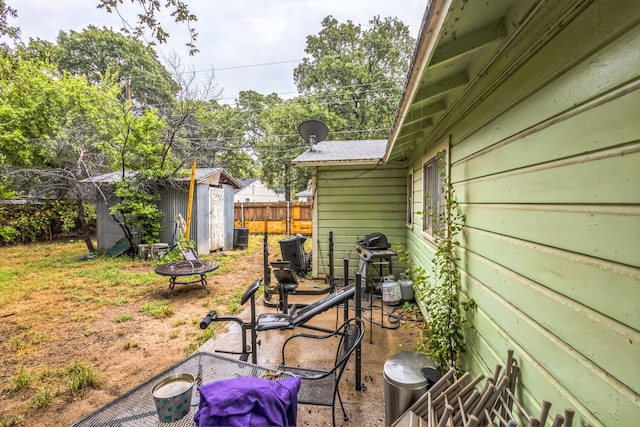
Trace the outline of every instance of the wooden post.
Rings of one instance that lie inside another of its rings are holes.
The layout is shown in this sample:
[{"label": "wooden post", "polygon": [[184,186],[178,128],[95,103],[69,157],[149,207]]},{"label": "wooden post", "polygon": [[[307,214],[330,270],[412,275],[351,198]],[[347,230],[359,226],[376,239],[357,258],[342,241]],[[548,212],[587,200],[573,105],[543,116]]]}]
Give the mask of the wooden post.
[{"label": "wooden post", "polygon": [[185,238],[188,243],[190,234],[190,228],[192,211],[193,199],[194,187],[196,167],[196,163],[195,160],[192,164],[192,168],[190,182],[188,203],[187,212],[186,225]]}]

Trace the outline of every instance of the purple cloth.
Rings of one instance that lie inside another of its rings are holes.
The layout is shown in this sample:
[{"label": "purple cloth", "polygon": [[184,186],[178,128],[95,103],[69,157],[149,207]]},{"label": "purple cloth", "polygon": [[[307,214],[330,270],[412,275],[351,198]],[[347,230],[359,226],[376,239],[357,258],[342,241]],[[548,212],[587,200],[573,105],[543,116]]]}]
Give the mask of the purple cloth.
[{"label": "purple cloth", "polygon": [[266,379],[250,377],[242,377],[209,383],[198,387],[201,397],[198,411],[193,418],[198,427],[224,426],[295,426],[297,413],[297,396],[301,383],[301,379],[297,377],[276,381]]}]

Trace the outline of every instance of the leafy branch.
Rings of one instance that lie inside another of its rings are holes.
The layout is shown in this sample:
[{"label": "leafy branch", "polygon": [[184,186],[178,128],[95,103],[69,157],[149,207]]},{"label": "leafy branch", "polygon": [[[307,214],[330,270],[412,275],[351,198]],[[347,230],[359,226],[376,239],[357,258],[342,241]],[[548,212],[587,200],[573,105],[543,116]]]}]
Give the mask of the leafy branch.
[{"label": "leafy branch", "polygon": [[442,172],[443,181],[441,194],[444,202],[432,212],[422,213],[431,217],[434,232],[433,239],[436,250],[432,260],[433,264],[430,271],[411,262],[408,250],[401,253],[401,260],[407,263],[407,273],[411,275],[414,282],[416,299],[426,313],[426,322],[422,340],[418,343],[417,350],[423,352],[433,359],[440,369],[445,371],[451,368],[459,369],[458,355],[466,352],[463,331],[466,320],[462,312],[475,308],[475,302],[467,297],[461,298],[462,293],[459,273],[456,263],[458,259],[456,249],[459,245],[458,237],[463,229],[465,217],[460,211],[453,186],[449,183],[444,172]]}]

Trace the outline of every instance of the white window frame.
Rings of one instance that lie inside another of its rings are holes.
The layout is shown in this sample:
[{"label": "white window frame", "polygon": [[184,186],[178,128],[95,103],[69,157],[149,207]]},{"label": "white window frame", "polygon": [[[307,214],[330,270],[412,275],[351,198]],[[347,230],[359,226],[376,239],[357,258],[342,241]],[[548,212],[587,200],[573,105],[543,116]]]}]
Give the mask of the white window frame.
[{"label": "white window frame", "polygon": [[[433,241],[434,233],[434,221],[431,212],[436,212],[443,208],[443,201],[441,191],[444,177],[449,178],[449,155],[450,149],[449,138],[446,138],[432,149],[427,152],[423,158],[421,171],[422,175],[422,235]],[[436,169],[440,166],[440,170]]]},{"label": "white window frame", "polygon": [[407,196],[406,205],[407,203],[406,210],[406,223],[407,227],[411,228],[413,227],[414,205],[414,180],[413,182],[414,177],[413,170],[410,170],[406,178],[406,186]]}]

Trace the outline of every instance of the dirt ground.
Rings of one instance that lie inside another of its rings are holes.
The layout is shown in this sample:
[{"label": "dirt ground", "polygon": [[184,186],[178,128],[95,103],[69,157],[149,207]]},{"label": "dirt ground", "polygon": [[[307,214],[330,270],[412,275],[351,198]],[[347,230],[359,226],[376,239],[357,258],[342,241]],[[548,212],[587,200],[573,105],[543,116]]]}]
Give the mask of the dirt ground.
[{"label": "dirt ground", "polygon": [[[203,334],[198,325],[203,316],[213,307],[224,314],[228,308],[222,302],[262,275],[262,251],[245,251],[244,255],[235,262],[233,272],[215,272],[208,277],[210,295],[197,285],[178,285],[170,299],[174,314],[170,318],[156,319],[146,316],[136,316],[134,320],[116,324],[112,319],[133,311],[148,301],[148,297],[122,306],[108,306],[91,318],[91,329],[101,333],[87,334],[86,323],[62,321],[60,314],[72,309],[56,292],[53,286],[35,294],[27,300],[12,308],[10,315],[0,318],[0,425],[13,417],[25,417],[19,426],[56,426],[69,425],[186,357],[188,348],[193,348]],[[352,374],[345,373],[341,391],[352,420],[344,425],[380,425],[384,423],[383,367],[385,359],[400,351],[413,350],[420,330],[406,315],[397,330],[379,327],[382,315],[378,307],[374,312],[374,326],[367,322],[368,331],[363,342],[363,382],[365,391],[354,391]],[[12,382],[22,366],[31,371],[63,366],[76,359],[92,364],[99,373],[101,380],[98,388],[93,388],[73,398],[57,398],[45,409],[33,409],[28,402],[34,391],[15,391]],[[271,331],[260,334],[259,363],[270,366],[277,365],[280,340],[287,332]],[[312,427],[331,424],[331,409],[300,405],[298,424]],[[41,327],[51,338],[23,351],[16,351],[9,345],[12,337]],[[200,348],[208,351],[228,347],[224,340],[236,341],[238,331],[219,324],[216,336]],[[157,284],[159,294],[166,293],[169,281],[159,276]],[[154,264],[140,262],[136,268],[153,270]],[[258,305],[260,311],[276,311],[263,305],[261,298]],[[241,316],[249,316],[245,311]],[[342,418],[338,415],[338,425]]]}]

